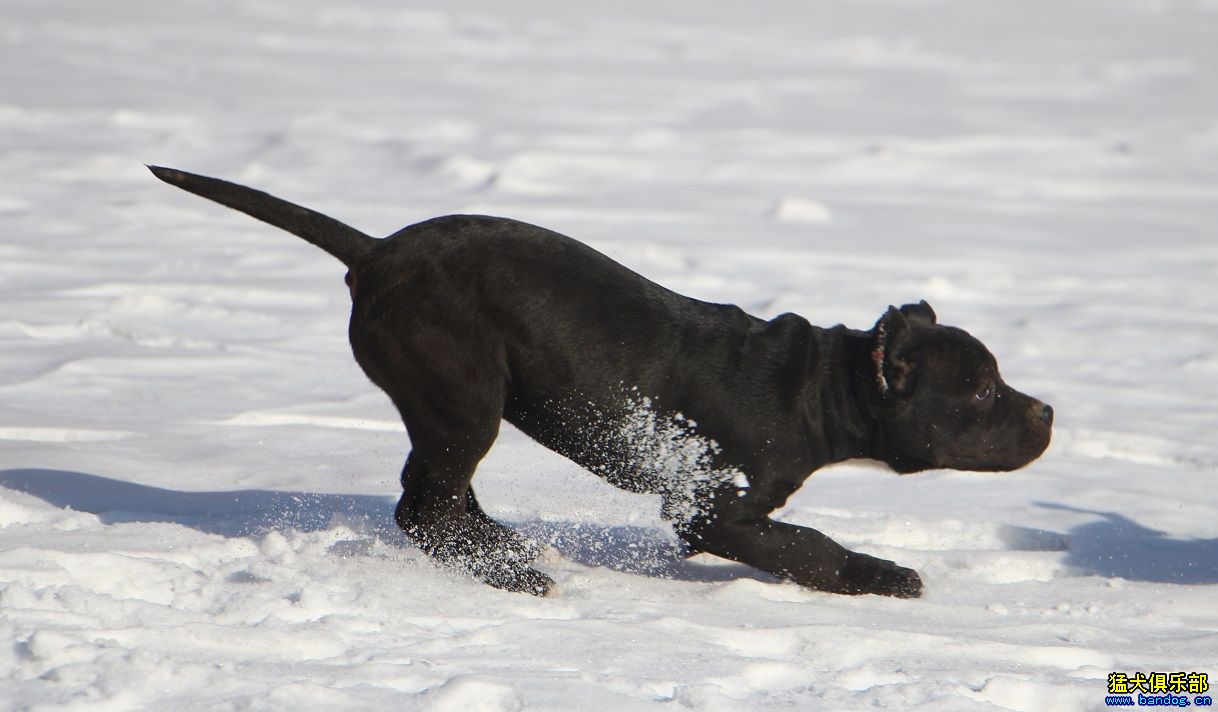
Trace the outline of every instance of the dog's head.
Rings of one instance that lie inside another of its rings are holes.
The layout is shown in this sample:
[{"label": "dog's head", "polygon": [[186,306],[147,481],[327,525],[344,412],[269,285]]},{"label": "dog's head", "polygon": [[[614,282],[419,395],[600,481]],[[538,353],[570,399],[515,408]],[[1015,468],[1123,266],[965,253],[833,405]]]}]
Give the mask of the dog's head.
[{"label": "dog's head", "polygon": [[992,471],[1014,470],[1033,461],[1049,446],[1053,408],[1008,386],[1001,378],[996,361],[982,343],[961,329],[939,325],[934,312],[925,301],[888,310],[876,324],[871,355],[874,411],[879,427],[880,459],[902,474],[933,468]]}]

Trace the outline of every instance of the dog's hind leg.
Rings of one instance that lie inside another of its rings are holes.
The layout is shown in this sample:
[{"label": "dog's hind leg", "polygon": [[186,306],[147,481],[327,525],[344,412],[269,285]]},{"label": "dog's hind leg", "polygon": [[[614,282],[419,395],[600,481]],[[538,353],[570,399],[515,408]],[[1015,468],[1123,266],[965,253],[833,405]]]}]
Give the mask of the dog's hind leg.
[{"label": "dog's hind leg", "polygon": [[436,427],[418,427],[421,418],[408,416],[404,410],[413,447],[402,474],[403,493],[395,512],[395,520],[411,539],[436,560],[469,573],[488,584],[503,589],[545,595],[554,582],[528,565],[538,552],[535,545],[485,514],[474,499],[470,483],[477,465],[494,441],[498,428],[497,418],[474,428],[460,428],[460,437],[441,437]]},{"label": "dog's hind leg", "polygon": [[[375,278],[360,279],[349,331],[354,357],[371,379],[387,393],[401,415],[413,447],[402,472],[403,492],[394,517],[407,536],[437,561],[467,572],[495,587],[544,595],[554,583],[528,566],[536,552],[523,538],[491,519],[479,508],[470,488],[475,470],[496,439],[504,413],[509,380],[500,342],[466,314],[438,308],[430,291],[410,292],[412,282],[378,287]],[[409,304],[409,309],[394,310],[383,306],[384,302]]]}]

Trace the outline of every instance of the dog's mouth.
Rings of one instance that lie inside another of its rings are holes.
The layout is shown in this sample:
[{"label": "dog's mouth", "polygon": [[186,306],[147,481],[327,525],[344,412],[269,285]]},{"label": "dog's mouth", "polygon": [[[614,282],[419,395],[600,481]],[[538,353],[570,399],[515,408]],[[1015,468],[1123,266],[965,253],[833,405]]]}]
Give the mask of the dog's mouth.
[{"label": "dog's mouth", "polygon": [[1047,450],[1051,439],[1051,433],[1050,428],[1046,427],[1036,435],[1032,441],[1015,448],[1007,455],[997,456],[993,452],[990,457],[980,458],[962,458],[953,462],[945,463],[940,466],[960,470],[984,472],[1009,472],[1023,468],[1035,461]]},{"label": "dog's mouth", "polygon": [[950,447],[921,456],[891,458],[886,461],[889,467],[899,474],[910,474],[927,470],[942,469],[982,472],[1008,472],[1020,469],[1034,462],[1047,450],[1051,440],[1051,425],[1038,423],[1025,429],[1019,438],[1005,442],[986,442],[960,449]]}]

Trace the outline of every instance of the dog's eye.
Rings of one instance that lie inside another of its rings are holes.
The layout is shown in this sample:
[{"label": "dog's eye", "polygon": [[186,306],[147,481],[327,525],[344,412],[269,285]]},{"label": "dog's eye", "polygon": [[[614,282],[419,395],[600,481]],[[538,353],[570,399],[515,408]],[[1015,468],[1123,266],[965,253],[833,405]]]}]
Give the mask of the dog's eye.
[{"label": "dog's eye", "polygon": [[988,383],[982,387],[975,395],[976,400],[983,402],[989,399],[993,393],[993,385]]}]

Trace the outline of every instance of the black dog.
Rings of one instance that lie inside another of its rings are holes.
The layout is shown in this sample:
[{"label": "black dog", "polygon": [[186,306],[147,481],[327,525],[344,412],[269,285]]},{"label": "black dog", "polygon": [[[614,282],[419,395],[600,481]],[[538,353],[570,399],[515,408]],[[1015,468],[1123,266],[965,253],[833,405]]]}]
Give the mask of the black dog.
[{"label": "black dog", "polygon": [[501,419],[622,489],[663,495],[663,511],[691,552],[706,552],[750,565],[805,586],[840,593],[919,597],[923,585],[915,571],[840,546],[818,531],[769,519],[813,471],[827,463],[871,457],[904,474],[925,469],[1010,470],[1027,465],[1049,445],[1052,408],[1005,385],[987,348],[964,331],[940,325],[927,303],[888,309],[871,331],[815,327],[793,313],[762,322],[734,306],[706,303],[673,293],[570,238],[522,222],[483,216],[446,216],[410,226],[384,239],[375,239],[328,217],[247,187],[166,168],[150,167],[159,179],[299,235],[343,261],[353,301],[349,335],[356,361],[399,409],[413,446],[402,475],[403,494],[395,512],[398,525],[427,553],[500,588],[543,595],[554,582],[529,566],[539,547],[484,514],[470,485],[476,466],[495,440]]}]

